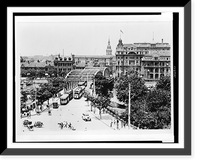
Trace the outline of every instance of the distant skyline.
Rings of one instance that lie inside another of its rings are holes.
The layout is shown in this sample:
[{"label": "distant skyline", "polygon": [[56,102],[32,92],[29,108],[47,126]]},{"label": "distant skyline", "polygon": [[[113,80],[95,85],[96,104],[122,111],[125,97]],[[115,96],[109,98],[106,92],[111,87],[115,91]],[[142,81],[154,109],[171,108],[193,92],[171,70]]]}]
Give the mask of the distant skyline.
[{"label": "distant skyline", "polygon": [[64,17],[59,23],[59,18],[55,22],[56,18],[51,16],[51,21],[45,21],[35,18],[31,23],[31,17],[28,22],[25,20],[16,22],[16,53],[21,56],[48,55],[55,55],[59,53],[63,56],[63,50],[65,56],[70,56],[71,54],[80,55],[106,55],[106,50],[108,43],[109,38],[111,46],[113,56],[115,53],[116,47],[121,34],[121,38],[124,44],[129,43],[144,43],[142,42],[152,43],[153,39],[155,43],[159,42],[163,39],[165,43],[169,43],[171,45],[172,22],[168,20],[154,21],[148,18],[144,21],[139,19],[134,20],[134,16],[128,21],[120,18],[117,20],[115,15],[113,22],[112,16],[109,21],[103,17],[99,17],[85,18],[79,16],[77,20],[73,18],[69,19],[66,16],[66,21],[63,21]]}]

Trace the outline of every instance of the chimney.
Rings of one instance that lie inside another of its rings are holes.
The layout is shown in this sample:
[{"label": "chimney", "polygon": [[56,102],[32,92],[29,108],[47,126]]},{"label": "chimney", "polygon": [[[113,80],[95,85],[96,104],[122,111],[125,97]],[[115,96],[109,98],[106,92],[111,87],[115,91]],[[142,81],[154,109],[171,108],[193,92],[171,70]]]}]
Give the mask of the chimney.
[{"label": "chimney", "polygon": [[163,40],[162,38],[162,42],[163,44]]}]

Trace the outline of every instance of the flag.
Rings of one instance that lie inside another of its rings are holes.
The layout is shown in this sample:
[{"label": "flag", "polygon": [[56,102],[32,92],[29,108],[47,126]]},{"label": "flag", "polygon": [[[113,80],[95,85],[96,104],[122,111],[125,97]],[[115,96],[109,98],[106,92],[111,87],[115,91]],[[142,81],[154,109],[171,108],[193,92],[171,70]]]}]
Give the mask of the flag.
[{"label": "flag", "polygon": [[121,33],[124,33],[122,32],[124,31],[120,30]]}]

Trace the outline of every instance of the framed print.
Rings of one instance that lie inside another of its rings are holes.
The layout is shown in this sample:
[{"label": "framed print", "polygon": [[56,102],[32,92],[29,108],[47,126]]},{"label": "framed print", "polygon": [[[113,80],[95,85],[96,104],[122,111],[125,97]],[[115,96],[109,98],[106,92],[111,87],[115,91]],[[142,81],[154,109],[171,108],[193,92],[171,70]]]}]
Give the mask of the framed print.
[{"label": "framed print", "polygon": [[6,155],[191,155],[191,35],[191,1],[174,5],[172,4],[150,6],[110,7],[7,7],[7,108],[4,112],[6,126],[1,154]]}]

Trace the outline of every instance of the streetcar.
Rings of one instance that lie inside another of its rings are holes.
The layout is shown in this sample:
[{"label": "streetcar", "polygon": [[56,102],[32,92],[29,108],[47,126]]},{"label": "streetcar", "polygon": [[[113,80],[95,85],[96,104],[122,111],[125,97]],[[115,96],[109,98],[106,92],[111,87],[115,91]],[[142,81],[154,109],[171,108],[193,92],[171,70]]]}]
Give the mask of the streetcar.
[{"label": "streetcar", "polygon": [[73,98],[73,90],[69,90],[65,92],[65,93],[69,95],[69,100],[70,102]]},{"label": "streetcar", "polygon": [[82,87],[78,86],[79,87],[75,88],[74,93],[74,99],[78,99],[81,98],[84,93],[84,89],[85,90],[83,86]]},{"label": "streetcar", "polygon": [[87,81],[83,81],[85,82],[80,82],[79,81],[78,86],[82,86],[87,87]]},{"label": "streetcar", "polygon": [[66,105],[69,101],[69,94],[63,94],[60,98],[60,105]]},{"label": "streetcar", "polygon": [[55,109],[59,107],[59,98],[54,98],[53,101],[53,108]]}]

